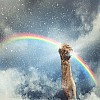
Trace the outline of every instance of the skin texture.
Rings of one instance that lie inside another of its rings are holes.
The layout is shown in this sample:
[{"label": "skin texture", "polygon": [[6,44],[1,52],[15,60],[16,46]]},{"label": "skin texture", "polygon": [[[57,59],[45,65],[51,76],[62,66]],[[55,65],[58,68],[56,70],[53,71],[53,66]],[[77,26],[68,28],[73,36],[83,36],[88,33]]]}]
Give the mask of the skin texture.
[{"label": "skin texture", "polygon": [[59,47],[59,52],[61,60],[61,64],[62,74],[62,88],[66,95],[68,99],[69,100],[76,99],[76,86],[73,78],[72,75],[70,64],[70,62],[69,61],[71,56],[69,54],[72,50],[72,49],[69,45],[65,44],[64,43],[60,49]]}]

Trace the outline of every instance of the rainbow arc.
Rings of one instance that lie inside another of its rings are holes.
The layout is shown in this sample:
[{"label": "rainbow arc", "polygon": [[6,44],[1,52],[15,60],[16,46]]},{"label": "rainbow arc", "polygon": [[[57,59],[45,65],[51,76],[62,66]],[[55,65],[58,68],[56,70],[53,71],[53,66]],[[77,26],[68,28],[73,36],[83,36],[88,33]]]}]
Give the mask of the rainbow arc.
[{"label": "rainbow arc", "polygon": [[[29,34],[31,33],[27,34],[29,33],[19,33],[14,35],[13,35],[5,39],[3,43],[4,45],[8,45],[14,42],[21,40],[34,40],[46,42],[51,44],[58,48],[58,47],[62,44],[54,40],[47,37],[45,37],[40,35],[34,34]],[[96,77],[94,73],[86,63],[81,57],[77,55],[73,52],[72,55],[82,66],[83,68],[88,74],[91,78],[95,84],[96,86],[97,84]]]}]

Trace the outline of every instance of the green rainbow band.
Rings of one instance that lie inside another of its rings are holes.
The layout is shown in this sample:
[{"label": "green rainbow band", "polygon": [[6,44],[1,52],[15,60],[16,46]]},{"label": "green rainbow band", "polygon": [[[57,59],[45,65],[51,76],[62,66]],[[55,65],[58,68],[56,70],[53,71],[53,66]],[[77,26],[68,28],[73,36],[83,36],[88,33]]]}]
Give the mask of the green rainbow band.
[{"label": "green rainbow band", "polygon": [[[58,42],[54,40],[40,35],[34,34],[23,33],[20,33],[13,35],[5,39],[3,43],[5,44],[3,45],[7,45],[20,40],[29,40],[27,39],[32,40],[37,40],[42,41],[55,45],[56,47],[60,47],[61,43]],[[72,55],[82,66],[84,69],[85,71],[86,69],[86,71],[91,78],[95,84],[96,86],[97,84],[96,78],[93,72],[81,57],[80,57],[73,52]]]},{"label": "green rainbow band", "polygon": [[25,33],[21,34],[16,34],[9,37],[3,40],[4,41],[3,44],[6,45],[11,44],[9,43],[15,42],[21,40],[37,40],[46,42],[52,44],[56,46],[59,46],[60,44],[60,43],[52,39],[42,36],[35,34],[28,34]]},{"label": "green rainbow band", "polygon": [[96,77],[92,70],[90,68],[82,58],[75,54],[75,52],[73,52],[72,55],[84,68],[90,76],[96,85],[97,85]]}]

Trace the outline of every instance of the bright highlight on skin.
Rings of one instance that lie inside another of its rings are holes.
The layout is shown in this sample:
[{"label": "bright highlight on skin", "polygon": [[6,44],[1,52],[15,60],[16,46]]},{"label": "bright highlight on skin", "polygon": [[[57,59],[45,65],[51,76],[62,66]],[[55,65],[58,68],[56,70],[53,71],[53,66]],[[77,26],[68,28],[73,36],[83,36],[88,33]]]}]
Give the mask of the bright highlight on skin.
[{"label": "bright highlight on skin", "polygon": [[[4,40],[3,45],[8,45],[17,41],[24,40],[34,40],[46,42],[51,44],[58,48],[59,48],[61,47],[61,43],[58,42],[54,40],[47,37],[41,36],[41,35],[26,33],[20,33],[13,35]],[[82,58],[77,55],[73,52],[71,52],[72,57],[74,57],[82,66],[84,70],[85,71],[86,71],[91,78],[95,84],[96,86],[97,84],[97,83],[95,75],[93,72]]]}]

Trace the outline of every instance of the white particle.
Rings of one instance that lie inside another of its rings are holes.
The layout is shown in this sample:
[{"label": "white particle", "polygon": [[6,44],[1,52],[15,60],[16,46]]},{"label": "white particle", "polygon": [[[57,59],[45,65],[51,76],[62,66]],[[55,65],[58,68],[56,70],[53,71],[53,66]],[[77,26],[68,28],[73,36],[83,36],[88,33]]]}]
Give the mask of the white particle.
[{"label": "white particle", "polygon": [[13,21],[10,23],[15,23]]},{"label": "white particle", "polygon": [[10,51],[13,52],[13,50]]},{"label": "white particle", "polygon": [[64,8],[63,5],[62,8]]},{"label": "white particle", "polygon": [[32,15],[32,12],[29,13]]},{"label": "white particle", "polygon": [[38,70],[40,68],[35,68]]},{"label": "white particle", "polygon": [[31,10],[29,7],[28,10]]},{"label": "white particle", "polygon": [[58,2],[57,5],[58,6],[59,6]]},{"label": "white particle", "polygon": [[4,13],[1,13],[1,15],[4,15]]},{"label": "white particle", "polygon": [[46,25],[46,23],[43,24]]},{"label": "white particle", "polygon": [[8,19],[6,16],[5,19]]},{"label": "white particle", "polygon": [[20,26],[22,25],[20,24],[19,24]]},{"label": "white particle", "polygon": [[16,8],[16,6],[13,7]]}]

